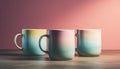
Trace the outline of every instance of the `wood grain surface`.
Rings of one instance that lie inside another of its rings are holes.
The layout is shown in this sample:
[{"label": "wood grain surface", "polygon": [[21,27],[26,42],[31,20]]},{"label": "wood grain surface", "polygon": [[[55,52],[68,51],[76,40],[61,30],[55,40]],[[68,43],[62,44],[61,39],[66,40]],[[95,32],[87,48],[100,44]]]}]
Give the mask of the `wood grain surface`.
[{"label": "wood grain surface", "polygon": [[66,61],[53,61],[49,60],[49,59],[48,55],[38,56],[23,56],[21,51],[5,50],[0,50],[0,69],[120,69],[120,50],[116,50],[102,51],[101,55],[98,57],[81,57],[76,55],[72,60]]}]

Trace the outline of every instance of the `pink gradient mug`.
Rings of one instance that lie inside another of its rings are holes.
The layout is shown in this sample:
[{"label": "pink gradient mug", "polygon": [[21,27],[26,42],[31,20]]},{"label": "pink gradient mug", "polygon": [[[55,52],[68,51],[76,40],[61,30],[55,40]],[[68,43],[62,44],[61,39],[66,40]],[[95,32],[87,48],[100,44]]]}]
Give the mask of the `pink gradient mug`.
[{"label": "pink gradient mug", "polygon": [[[69,60],[73,58],[74,57],[75,49],[75,41],[74,37],[75,39],[75,34],[74,30],[65,30],[61,29],[59,30],[48,30],[48,34],[42,35],[39,40],[39,46],[42,51],[48,54],[51,60]],[[41,40],[44,38],[42,37],[47,37],[48,39],[48,51],[45,51],[42,47],[42,45]]]}]

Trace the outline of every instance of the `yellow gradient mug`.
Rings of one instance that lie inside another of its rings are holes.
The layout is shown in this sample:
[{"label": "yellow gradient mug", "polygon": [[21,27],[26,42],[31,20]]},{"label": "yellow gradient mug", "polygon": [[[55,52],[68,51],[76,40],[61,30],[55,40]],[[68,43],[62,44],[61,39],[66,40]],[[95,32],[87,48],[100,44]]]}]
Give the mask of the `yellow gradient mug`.
[{"label": "yellow gradient mug", "polygon": [[[14,38],[14,42],[17,48],[23,51],[23,55],[28,55],[33,56],[40,55],[44,55],[45,53],[44,52],[40,50],[39,46],[38,42],[39,44],[39,39],[41,36],[42,35],[47,34],[47,30],[45,29],[22,29],[22,33],[20,33],[16,34]],[[46,49],[46,45],[47,43],[46,38],[44,38],[41,40],[42,46],[43,47],[41,48]],[[17,40],[18,36],[22,36],[22,46],[19,46],[17,42]]]}]

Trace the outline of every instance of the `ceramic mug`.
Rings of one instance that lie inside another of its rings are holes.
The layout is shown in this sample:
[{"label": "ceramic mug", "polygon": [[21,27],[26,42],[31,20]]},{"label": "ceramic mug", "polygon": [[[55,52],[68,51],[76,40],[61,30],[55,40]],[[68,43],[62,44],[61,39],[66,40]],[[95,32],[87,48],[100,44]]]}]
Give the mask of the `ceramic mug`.
[{"label": "ceramic mug", "polygon": [[[59,29],[61,30],[50,30],[49,29],[48,34],[46,34],[40,37],[39,44],[40,49],[44,52],[48,54],[51,60],[69,60],[73,58],[74,57],[75,49],[75,40],[74,39],[75,35],[74,30],[63,30]],[[43,37],[47,37],[48,39],[48,51],[45,51],[41,44],[43,43],[41,42],[43,38]]]},{"label": "ceramic mug", "polygon": [[[45,53],[40,50],[38,42],[39,42],[39,40],[40,36],[47,33],[47,30],[45,29],[22,29],[22,33],[17,33],[19,34],[15,35],[14,40],[14,42],[17,48],[23,51],[23,55],[29,55],[33,56],[38,55],[44,55]],[[18,36],[22,36],[22,47],[17,44],[17,38]],[[46,49],[46,38],[45,38],[41,40],[43,50],[44,49]]]},{"label": "ceramic mug", "polygon": [[77,48],[76,49],[79,55],[82,56],[99,56],[101,53],[101,30],[99,29],[78,29],[77,32],[76,37],[77,35]]}]

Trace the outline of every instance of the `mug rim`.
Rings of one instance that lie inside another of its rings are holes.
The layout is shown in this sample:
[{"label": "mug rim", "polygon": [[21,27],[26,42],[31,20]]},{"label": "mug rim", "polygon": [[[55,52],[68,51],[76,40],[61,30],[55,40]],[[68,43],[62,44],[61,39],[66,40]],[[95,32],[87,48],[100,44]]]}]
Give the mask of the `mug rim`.
[{"label": "mug rim", "polygon": [[32,31],[37,30],[48,30],[46,29],[21,29],[24,30],[34,30]]},{"label": "mug rim", "polygon": [[86,29],[83,28],[79,29],[76,30],[94,30],[99,31],[97,30],[102,31],[102,29]]},{"label": "mug rim", "polygon": [[73,29],[50,29],[47,31],[76,31]]}]

